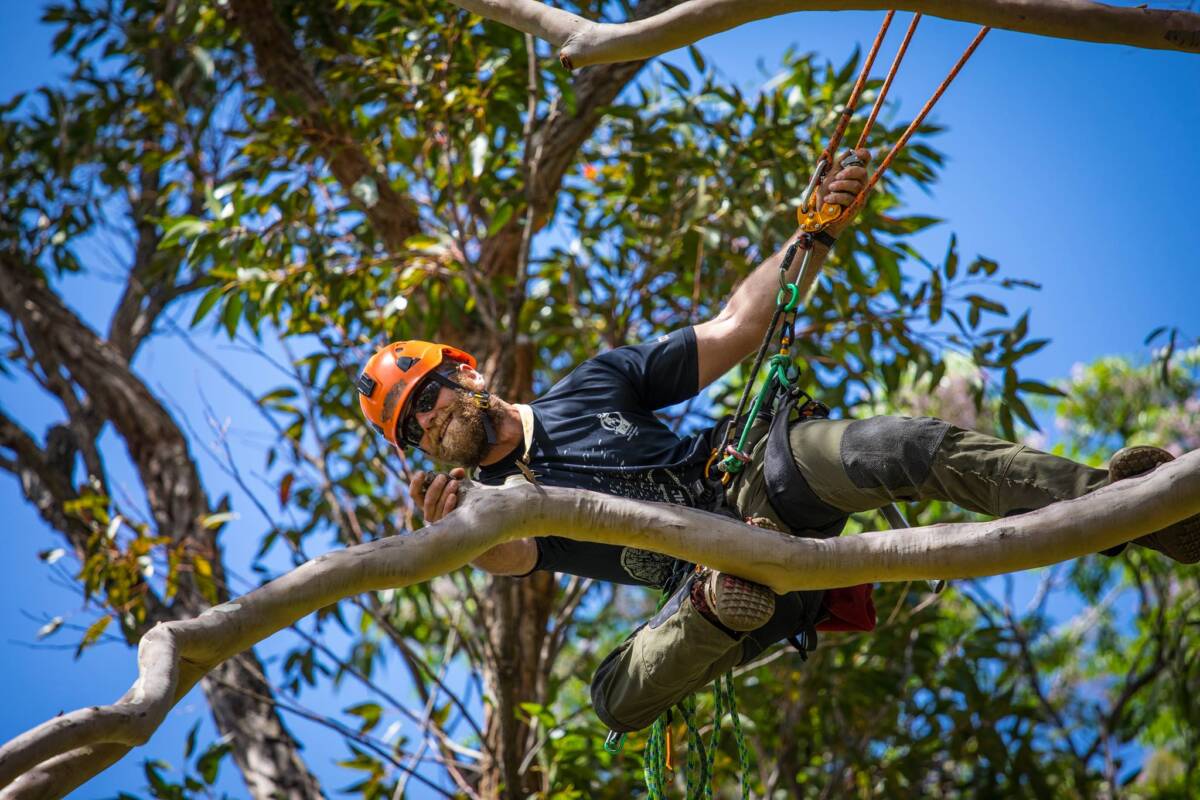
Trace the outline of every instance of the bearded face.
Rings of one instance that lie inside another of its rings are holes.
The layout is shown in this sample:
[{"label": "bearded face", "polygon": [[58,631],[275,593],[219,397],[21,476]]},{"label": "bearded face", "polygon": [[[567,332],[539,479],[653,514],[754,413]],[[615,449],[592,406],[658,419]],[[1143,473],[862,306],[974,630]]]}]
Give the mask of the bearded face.
[{"label": "bearded face", "polygon": [[500,425],[500,412],[494,408],[480,408],[473,398],[463,393],[455,392],[451,402],[437,411],[426,430],[427,446],[423,447],[430,456],[437,460],[470,468],[477,467],[489,448],[484,421],[486,415],[490,416],[494,429]]}]

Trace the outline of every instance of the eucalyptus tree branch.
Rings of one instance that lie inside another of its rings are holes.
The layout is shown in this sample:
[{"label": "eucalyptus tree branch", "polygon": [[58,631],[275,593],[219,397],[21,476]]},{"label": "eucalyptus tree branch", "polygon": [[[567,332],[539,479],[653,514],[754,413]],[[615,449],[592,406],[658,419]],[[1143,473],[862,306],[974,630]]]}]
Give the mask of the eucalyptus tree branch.
[{"label": "eucalyptus tree branch", "polygon": [[761,0],[751,3],[740,0],[688,0],[652,17],[618,24],[598,23],[534,0],[449,0],[457,6],[547,40],[559,50],[559,59],[567,69],[647,59],[752,21],[798,11],[821,10],[895,10],[906,11],[1049,37],[1157,49],[1200,52],[1200,14],[1191,11],[1114,6],[1088,0],[893,0]]},{"label": "eucalyptus tree branch", "polygon": [[978,577],[1041,566],[1108,548],[1200,513],[1200,451],[1192,451],[1144,476],[1122,481],[1075,500],[1061,502],[1027,514],[987,522],[938,525],[825,540],[792,537],[693,509],[577,490],[519,484],[499,488],[465,484],[458,510],[412,535],[392,537],[325,554],[235,600],[209,609],[197,618],[158,625],[144,636],[139,648],[139,678],[115,704],[90,707],[59,716],[11,740],[0,749],[0,798],[28,798],[36,787],[74,788],[150,737],[174,705],[213,668],[295,621],[348,595],[423,582],[460,567],[496,544],[522,537],[568,533],[569,538],[650,549],[762,582],[778,592],[871,582]]},{"label": "eucalyptus tree branch", "polygon": [[[62,504],[78,496],[70,480],[70,461],[57,463],[50,455],[49,447],[45,450],[16,422],[0,408],[0,449],[10,450],[14,457],[5,461],[4,468],[18,479],[23,493],[49,525],[64,535],[78,557],[83,553],[84,544],[91,531],[83,521],[64,512]],[[73,459],[73,451],[68,454]]]}]

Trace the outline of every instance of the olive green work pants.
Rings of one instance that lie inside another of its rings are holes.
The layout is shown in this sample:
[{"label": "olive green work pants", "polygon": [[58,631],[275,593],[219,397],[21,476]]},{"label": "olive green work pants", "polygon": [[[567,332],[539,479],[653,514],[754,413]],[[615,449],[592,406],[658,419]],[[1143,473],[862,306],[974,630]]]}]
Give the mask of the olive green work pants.
[{"label": "olive green work pants", "polygon": [[[792,456],[812,494],[803,501],[848,514],[875,509],[894,501],[943,500],[971,511],[998,517],[1037,509],[1054,502],[1080,496],[1108,484],[1108,472],[934,419],[883,416],[860,420],[811,419],[794,422],[788,431]],[[731,637],[700,615],[684,595],[686,588],[676,594],[652,620],[638,629],[602,662],[592,682],[593,703],[599,718],[615,731],[639,731],[688,694],[702,688],[734,665],[750,660],[768,646],[796,633],[795,622],[786,618],[803,608],[802,592],[778,597],[776,617],[763,629],[738,638]],[[748,464],[727,491],[727,500],[743,518],[766,517],[783,530],[787,529],[768,500],[764,472],[766,437],[761,430]]]}]

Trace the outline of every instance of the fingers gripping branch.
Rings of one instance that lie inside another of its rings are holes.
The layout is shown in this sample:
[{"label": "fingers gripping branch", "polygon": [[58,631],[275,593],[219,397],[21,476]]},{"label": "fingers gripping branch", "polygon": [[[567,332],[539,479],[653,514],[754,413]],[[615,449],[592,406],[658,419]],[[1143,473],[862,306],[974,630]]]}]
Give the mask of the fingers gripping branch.
[{"label": "fingers gripping branch", "polygon": [[48,796],[33,787],[78,785],[119,758],[125,748],[146,741],[170,708],[212,667],[310,613],[349,595],[425,581],[454,570],[498,544],[524,537],[554,534],[581,540],[651,549],[765,583],[778,592],[871,582],[987,576],[1046,565],[1111,547],[1200,513],[1200,451],[1193,451],[1141,478],[1131,478],[1075,500],[1058,503],[1031,513],[989,522],[939,525],[824,540],[800,539],[697,510],[577,490],[521,484],[497,489],[463,481],[458,509],[422,531],[365,544],[324,555],[234,601],[215,607],[196,619],[159,625],[146,635],[139,650],[139,680],[114,705],[81,710],[42,724],[0,748],[0,797]]},{"label": "fingers gripping branch", "polygon": [[456,5],[546,40],[558,47],[564,67],[572,68],[650,58],[751,21],[803,10],[894,10],[919,12],[932,16],[1057,38],[1200,53],[1200,13],[1178,10],[1120,7],[1087,0],[903,0],[886,3],[864,0],[688,0],[647,19],[618,24],[598,24],[534,0],[451,0]]}]

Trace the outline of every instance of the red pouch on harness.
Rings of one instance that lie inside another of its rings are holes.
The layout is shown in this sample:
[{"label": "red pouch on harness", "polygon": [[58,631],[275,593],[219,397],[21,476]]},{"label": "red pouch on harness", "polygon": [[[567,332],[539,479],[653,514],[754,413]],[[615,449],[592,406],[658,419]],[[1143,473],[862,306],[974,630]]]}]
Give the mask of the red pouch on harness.
[{"label": "red pouch on harness", "polygon": [[873,631],[876,626],[876,611],[873,601],[873,584],[862,584],[856,586],[826,590],[824,604],[829,617],[816,625],[817,631]]}]

